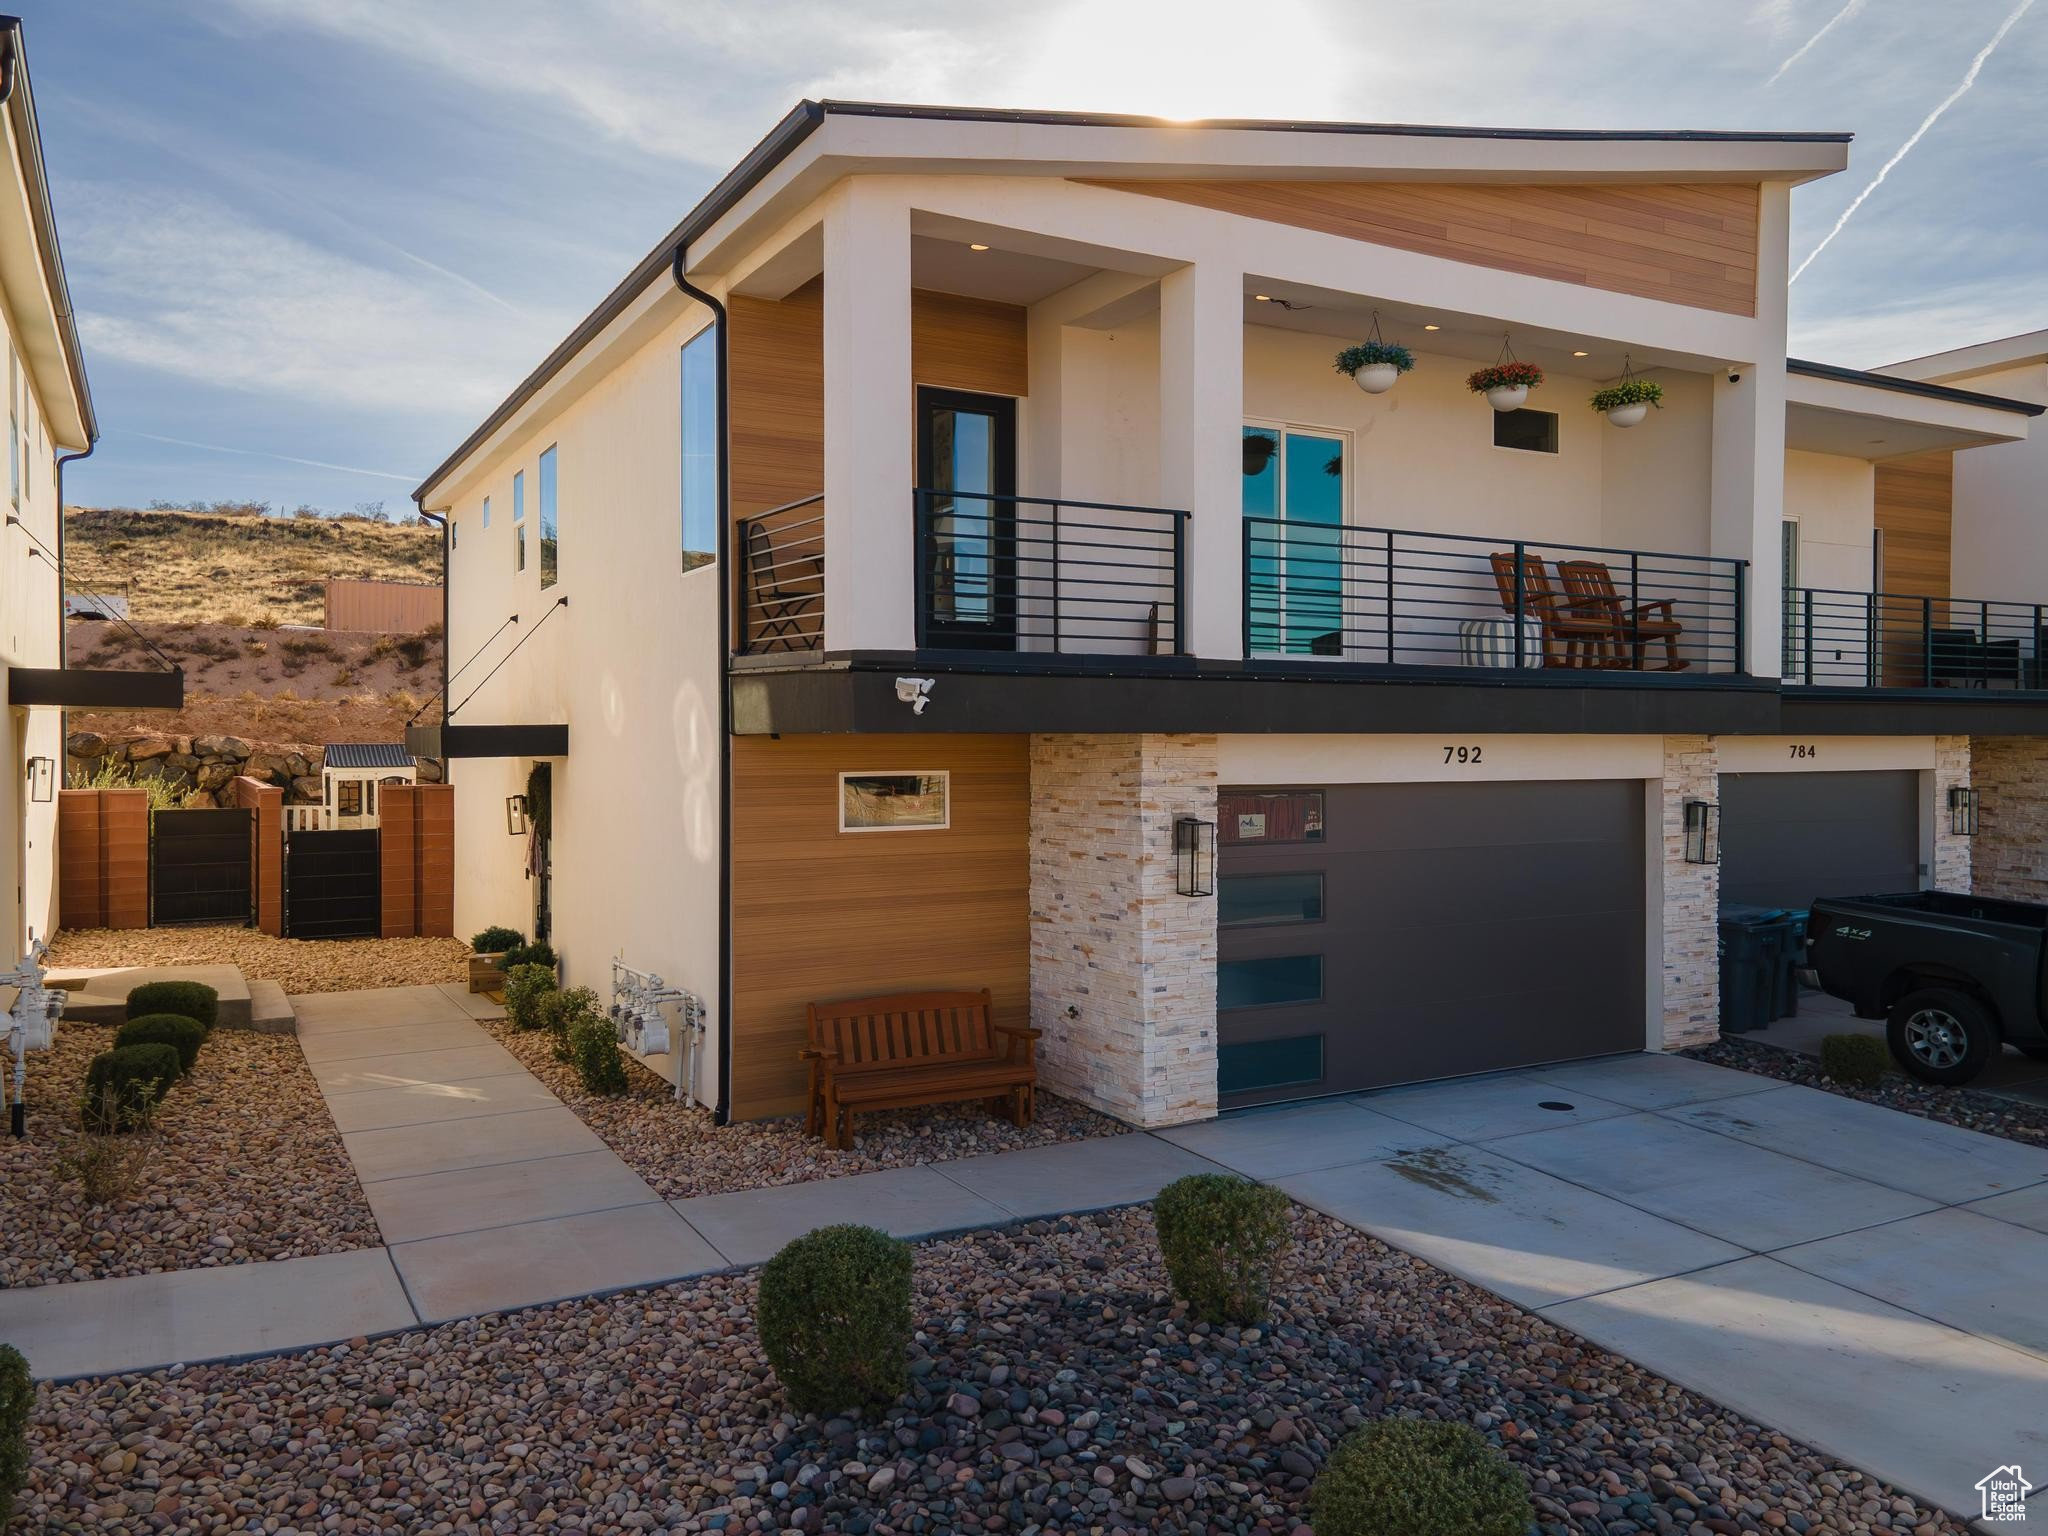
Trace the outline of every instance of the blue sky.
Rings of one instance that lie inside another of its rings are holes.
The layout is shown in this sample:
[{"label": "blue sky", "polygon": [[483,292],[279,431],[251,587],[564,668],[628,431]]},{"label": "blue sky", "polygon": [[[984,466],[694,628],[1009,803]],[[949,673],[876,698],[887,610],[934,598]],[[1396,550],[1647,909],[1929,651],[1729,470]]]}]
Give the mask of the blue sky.
[{"label": "blue sky", "polygon": [[573,0],[20,0],[61,234],[105,436],[95,457],[69,470],[69,499],[90,504],[249,498],[341,510],[375,499],[403,511],[413,486],[793,102],[803,95],[1212,115],[1271,115],[1520,126],[1847,129],[1858,135],[1849,172],[1797,193],[1792,258],[1801,262],[2011,22],[1972,84],[1925,132],[1794,285],[1793,351],[1859,366],[2047,325],[2048,4],[2018,0],[1732,0],[1654,5],[1623,0],[1258,0],[1069,0],[1003,8],[900,0]]}]

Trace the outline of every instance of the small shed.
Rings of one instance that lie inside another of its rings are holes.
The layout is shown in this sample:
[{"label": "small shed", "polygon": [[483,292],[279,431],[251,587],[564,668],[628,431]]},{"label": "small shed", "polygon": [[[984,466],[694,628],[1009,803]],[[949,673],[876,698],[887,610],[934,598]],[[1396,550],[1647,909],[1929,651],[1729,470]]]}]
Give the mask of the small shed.
[{"label": "small shed", "polygon": [[324,748],[322,826],[329,830],[364,830],[378,827],[378,787],[388,784],[413,784],[417,782],[416,760],[401,743],[330,743]]}]

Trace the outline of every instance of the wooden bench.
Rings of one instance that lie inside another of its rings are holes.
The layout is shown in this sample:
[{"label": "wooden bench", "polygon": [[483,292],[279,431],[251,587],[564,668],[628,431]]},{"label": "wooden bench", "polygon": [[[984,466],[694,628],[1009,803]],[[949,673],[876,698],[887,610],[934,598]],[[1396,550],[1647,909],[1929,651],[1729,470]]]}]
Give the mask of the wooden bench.
[{"label": "wooden bench", "polygon": [[1041,1031],[993,1023],[989,990],[974,992],[938,992],[888,995],[807,1005],[808,1046],[800,1053],[810,1070],[808,1134],[822,1133],[828,1145],[844,1149],[853,1145],[855,1116],[860,1112],[912,1107],[982,1098],[992,1113],[1028,1126],[1035,1110],[1035,1045]]}]

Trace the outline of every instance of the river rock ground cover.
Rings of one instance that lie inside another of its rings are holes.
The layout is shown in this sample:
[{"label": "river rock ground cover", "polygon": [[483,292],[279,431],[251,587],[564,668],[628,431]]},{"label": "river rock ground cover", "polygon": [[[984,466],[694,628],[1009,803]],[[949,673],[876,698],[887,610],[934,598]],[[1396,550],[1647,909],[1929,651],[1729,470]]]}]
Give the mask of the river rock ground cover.
[{"label": "river rock ground cover", "polygon": [[1892,1532],[1960,1536],[1963,1525],[1339,1223],[1297,1212],[1297,1245],[1266,1327],[1242,1332],[1191,1327],[1167,1298],[1148,1211],[1140,1209],[971,1234],[918,1247],[912,1391],[869,1423],[792,1415],[754,1339],[754,1274],[726,1275],[266,1360],[83,1381],[41,1389],[22,1527],[39,1532],[590,1532],[1077,1533],[1295,1533],[1303,1527],[1306,1487],[1338,1437],[1368,1417],[1396,1413],[1467,1420],[1500,1446],[1529,1480],[1543,1533]]},{"label": "river rock ground cover", "polygon": [[481,1023],[666,1200],[808,1181],[1128,1132],[1127,1125],[1041,1090],[1032,1126],[1022,1129],[989,1114],[980,1101],[860,1116],[855,1147],[839,1152],[805,1131],[800,1116],[716,1126],[709,1111],[679,1105],[668,1082],[628,1057],[629,1093],[611,1098],[588,1094],[572,1069],[554,1059],[554,1037],[546,1031],[517,1031],[501,1020]]},{"label": "river rock ground cover", "polygon": [[212,1030],[189,1075],[178,1082],[159,1105],[153,1133],[141,1139],[140,1165],[128,1195],[105,1205],[87,1204],[79,1178],[63,1162],[78,1133],[78,1105],[89,1060],[112,1045],[114,1027],[61,1020],[53,1048],[29,1057],[27,1136],[0,1138],[0,1283],[13,1287],[340,1252],[377,1244],[379,1233],[341,1140],[295,1038],[223,1029]]},{"label": "river rock ground cover", "polygon": [[249,980],[272,980],[292,995],[411,985],[466,982],[467,944],[452,938],[421,938],[296,940],[271,936],[249,927],[199,926],[133,930],[63,929],[53,939],[48,963],[52,968],[196,965],[235,965]]}]

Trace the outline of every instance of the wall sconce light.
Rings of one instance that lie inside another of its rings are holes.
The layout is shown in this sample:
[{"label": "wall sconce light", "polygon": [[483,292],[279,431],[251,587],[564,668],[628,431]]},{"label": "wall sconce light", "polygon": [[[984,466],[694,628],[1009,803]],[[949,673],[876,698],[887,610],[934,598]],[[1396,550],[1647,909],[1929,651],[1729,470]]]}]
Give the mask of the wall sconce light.
[{"label": "wall sconce light", "polygon": [[1212,896],[1215,888],[1216,823],[1192,817],[1181,817],[1174,822],[1175,888],[1179,894],[1192,897]]},{"label": "wall sconce light", "polygon": [[524,794],[515,794],[507,797],[505,802],[507,834],[515,837],[525,835],[529,830],[528,800]]},{"label": "wall sconce light", "polygon": [[1718,825],[1718,805],[1698,800],[1689,800],[1684,803],[1684,860],[1692,864],[1718,864],[1720,860]]},{"label": "wall sconce light", "polygon": [[1978,830],[1979,792],[1975,787],[1955,786],[1948,790],[1948,803],[1951,819],[1951,831],[1958,836],[1974,836]]},{"label": "wall sconce light", "polygon": [[27,759],[26,770],[31,786],[31,801],[38,803],[48,803],[54,799],[55,783],[55,760],[47,756],[34,756]]}]

